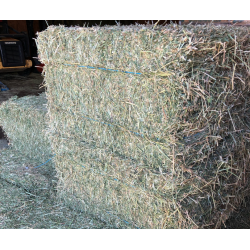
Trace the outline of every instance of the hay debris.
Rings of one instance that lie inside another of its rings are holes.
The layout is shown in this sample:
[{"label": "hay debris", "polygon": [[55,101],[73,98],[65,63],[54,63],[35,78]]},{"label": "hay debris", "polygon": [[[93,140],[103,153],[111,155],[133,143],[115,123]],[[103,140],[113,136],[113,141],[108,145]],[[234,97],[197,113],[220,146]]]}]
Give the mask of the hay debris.
[{"label": "hay debris", "polygon": [[81,228],[85,229],[100,228],[110,228],[110,226],[99,220],[97,218],[91,217],[80,211],[76,211],[67,207],[57,199],[55,185],[51,185],[51,176],[49,177],[39,169],[34,169],[31,165],[27,163],[27,158],[19,155],[12,149],[8,149],[0,152],[0,229],[26,229],[30,228],[35,229],[68,229]]},{"label": "hay debris", "polygon": [[[96,215],[113,225],[124,227],[157,228],[194,228],[219,227],[244,198],[249,182],[249,112],[250,58],[249,27],[213,26],[181,26],[171,25],[164,27],[142,26],[91,28],[52,26],[39,34],[37,41],[40,59],[45,65],[44,72],[47,90],[50,138],[53,152],[56,153],[55,164],[59,180],[58,191],[61,197],[69,204]],[[141,73],[140,75],[124,73],[125,72]]]}]

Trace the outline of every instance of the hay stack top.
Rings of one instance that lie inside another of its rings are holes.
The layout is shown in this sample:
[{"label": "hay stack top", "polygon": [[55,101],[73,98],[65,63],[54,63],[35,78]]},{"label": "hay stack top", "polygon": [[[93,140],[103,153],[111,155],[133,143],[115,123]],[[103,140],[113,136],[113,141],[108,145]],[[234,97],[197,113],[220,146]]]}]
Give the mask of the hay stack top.
[{"label": "hay stack top", "polygon": [[150,72],[168,72],[177,68],[181,71],[185,68],[191,56],[199,56],[199,62],[203,61],[208,63],[217,59],[216,54],[222,55],[221,49],[228,45],[235,45],[235,39],[249,39],[249,27],[243,27],[203,26],[178,26],[174,25],[163,27],[141,26],[128,26],[94,27],[92,28],[78,27],[65,28],[64,26],[50,26],[47,30],[40,33],[37,42],[41,61],[46,64],[51,63],[63,63],[75,65],[102,67],[146,74]]}]

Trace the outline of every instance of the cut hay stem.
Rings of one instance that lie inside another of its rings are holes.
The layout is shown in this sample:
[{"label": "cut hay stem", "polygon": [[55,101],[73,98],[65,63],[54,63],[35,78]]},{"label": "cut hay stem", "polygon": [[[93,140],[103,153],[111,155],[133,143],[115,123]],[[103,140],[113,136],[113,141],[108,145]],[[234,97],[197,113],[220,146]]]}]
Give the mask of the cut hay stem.
[{"label": "cut hay stem", "polygon": [[235,36],[235,40],[234,38],[235,43],[234,54],[234,58],[235,60],[236,52],[237,46],[236,48],[237,43],[236,38],[236,34]]},{"label": "cut hay stem", "polygon": [[172,171],[174,175],[175,173],[175,154],[174,145],[173,148],[173,168]]},{"label": "cut hay stem", "polygon": [[229,108],[228,109],[228,113],[230,117],[230,119],[232,123],[234,130],[235,132],[236,130],[235,125],[232,118]]},{"label": "cut hay stem", "polygon": [[224,49],[223,49],[217,53],[212,59],[216,59],[214,58],[216,57],[222,52],[224,52]]},{"label": "cut hay stem", "polygon": [[204,72],[201,72],[204,74],[208,76],[212,79],[216,81],[216,79],[208,74]]},{"label": "cut hay stem", "polygon": [[235,63],[233,71],[232,80],[232,90],[234,90],[234,81],[235,69],[237,64]]},{"label": "cut hay stem", "polygon": [[[245,63],[247,62],[245,62],[240,58],[236,55],[234,56],[242,62],[242,64],[244,64],[248,70],[250,70],[250,66]],[[236,64],[235,59],[234,61],[231,57],[231,61]]]}]

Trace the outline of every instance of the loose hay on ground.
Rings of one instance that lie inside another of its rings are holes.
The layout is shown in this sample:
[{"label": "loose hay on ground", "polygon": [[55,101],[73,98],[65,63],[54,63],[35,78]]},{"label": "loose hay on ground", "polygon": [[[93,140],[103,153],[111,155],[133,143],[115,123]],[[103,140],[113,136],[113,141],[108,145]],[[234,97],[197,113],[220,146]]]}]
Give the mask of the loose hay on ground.
[{"label": "loose hay on ground", "polygon": [[37,41],[40,59],[45,65],[44,72],[47,90],[49,121],[49,133],[53,151],[56,155],[54,162],[59,180],[58,191],[61,197],[71,205],[96,215],[113,225],[123,227],[160,228],[194,228],[219,227],[240,203],[246,194],[249,183],[249,125],[250,47],[249,28],[244,27],[212,26],[171,26],[157,28],[142,26],[91,28],[52,26],[39,34]]},{"label": "loose hay on ground", "polygon": [[56,179],[52,170],[49,176],[43,169],[35,169],[33,164],[30,163],[30,159],[22,155],[18,152],[12,149],[8,149],[6,150],[0,151],[0,178],[8,180],[18,186],[26,190],[34,193],[38,193],[47,192],[51,188],[56,185]]},{"label": "loose hay on ground", "polygon": [[13,150],[9,149],[0,152],[0,229],[29,229],[27,228],[39,229],[43,228],[48,229],[69,229],[80,228],[84,229],[101,228],[110,228],[110,226],[105,224],[105,223],[78,211],[75,211],[67,207],[57,199],[56,193],[54,187],[50,185],[50,181],[41,173],[38,170],[32,169],[31,165],[27,170],[27,165],[22,164],[22,160],[25,164],[27,158],[23,159],[15,156]]},{"label": "loose hay on ground", "polygon": [[0,178],[0,229],[26,229],[30,228],[35,229],[75,229],[92,229],[111,228],[103,222],[98,220],[78,211],[75,211],[69,208],[65,207],[65,205],[57,200],[56,197],[52,197],[48,198],[48,194],[44,193],[39,195],[30,193],[12,183],[9,183]]}]

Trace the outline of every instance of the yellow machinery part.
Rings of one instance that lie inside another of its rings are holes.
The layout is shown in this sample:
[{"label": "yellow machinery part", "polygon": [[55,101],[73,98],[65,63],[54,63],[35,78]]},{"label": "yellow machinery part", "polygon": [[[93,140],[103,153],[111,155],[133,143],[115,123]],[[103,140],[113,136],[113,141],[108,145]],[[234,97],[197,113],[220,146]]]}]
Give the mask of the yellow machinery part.
[{"label": "yellow machinery part", "polygon": [[22,71],[28,68],[31,68],[32,66],[32,61],[30,60],[25,60],[26,63],[25,66],[21,66],[9,67],[3,67],[1,60],[0,63],[0,72],[15,72]]}]

